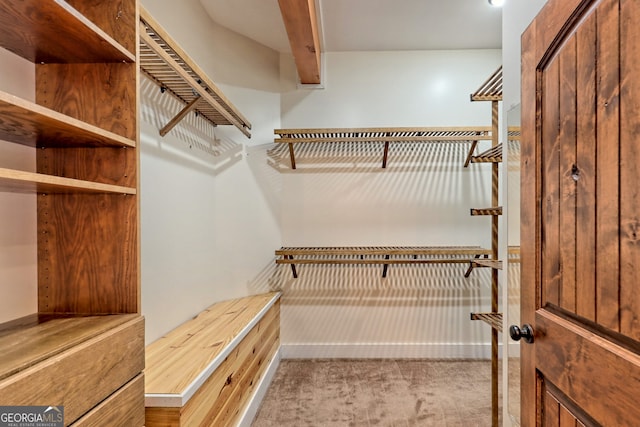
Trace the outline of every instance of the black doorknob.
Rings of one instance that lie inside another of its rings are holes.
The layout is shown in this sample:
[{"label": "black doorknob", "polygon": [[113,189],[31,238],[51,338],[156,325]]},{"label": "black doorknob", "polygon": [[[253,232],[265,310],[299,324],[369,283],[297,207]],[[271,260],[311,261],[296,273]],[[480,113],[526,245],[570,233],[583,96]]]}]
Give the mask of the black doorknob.
[{"label": "black doorknob", "polygon": [[511,325],[509,329],[509,333],[511,338],[515,341],[519,341],[521,339],[528,343],[533,343],[534,339],[534,333],[533,329],[529,324],[525,324],[521,328],[516,325]]}]

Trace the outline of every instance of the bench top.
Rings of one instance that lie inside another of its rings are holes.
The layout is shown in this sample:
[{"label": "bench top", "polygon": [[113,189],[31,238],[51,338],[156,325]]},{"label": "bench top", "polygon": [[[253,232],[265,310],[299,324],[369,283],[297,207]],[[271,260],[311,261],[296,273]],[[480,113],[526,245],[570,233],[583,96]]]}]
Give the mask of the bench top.
[{"label": "bench top", "polygon": [[217,368],[260,319],[281,297],[278,291],[215,303],[192,319],[182,324],[146,347],[145,390],[145,398],[147,406],[183,406],[188,400]]}]

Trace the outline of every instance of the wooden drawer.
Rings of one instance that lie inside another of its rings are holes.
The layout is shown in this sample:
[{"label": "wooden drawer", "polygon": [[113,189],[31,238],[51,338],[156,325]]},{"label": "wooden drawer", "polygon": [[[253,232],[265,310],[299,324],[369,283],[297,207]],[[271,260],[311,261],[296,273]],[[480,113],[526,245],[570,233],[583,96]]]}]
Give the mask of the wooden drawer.
[{"label": "wooden drawer", "polygon": [[128,427],[143,426],[145,422],[144,399],[144,375],[140,374],[126,385],[97,406],[87,414],[74,423],[71,427],[100,427],[104,426],[115,427]]},{"label": "wooden drawer", "polygon": [[0,401],[4,405],[41,405],[64,406],[65,414],[65,424],[69,425],[85,414],[139,374],[144,368],[144,319],[139,315],[130,320],[109,329],[63,351],[45,359],[0,381]]}]

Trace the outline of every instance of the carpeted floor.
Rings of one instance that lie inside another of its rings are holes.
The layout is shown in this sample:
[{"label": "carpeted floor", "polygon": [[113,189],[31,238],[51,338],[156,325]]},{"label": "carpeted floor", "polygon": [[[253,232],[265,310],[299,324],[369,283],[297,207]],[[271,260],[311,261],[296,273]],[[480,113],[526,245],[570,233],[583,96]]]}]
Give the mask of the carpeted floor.
[{"label": "carpeted floor", "polygon": [[490,362],[483,360],[379,360],[344,360],[328,359],[324,360],[283,360],[280,365],[254,422],[253,427],[285,426],[300,427],[431,426],[462,426],[467,427],[491,425]]}]

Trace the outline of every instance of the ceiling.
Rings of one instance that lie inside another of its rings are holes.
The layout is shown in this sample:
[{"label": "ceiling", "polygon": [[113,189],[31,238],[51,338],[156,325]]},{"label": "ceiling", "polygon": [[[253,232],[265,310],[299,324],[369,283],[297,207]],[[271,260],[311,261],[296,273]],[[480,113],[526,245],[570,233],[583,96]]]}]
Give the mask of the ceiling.
[{"label": "ceiling", "polygon": [[[490,6],[485,0],[315,0],[320,38],[321,52],[463,49],[496,49],[501,47],[501,9]],[[223,26],[281,52],[292,52],[290,47],[277,0],[200,0],[212,20]]]}]

